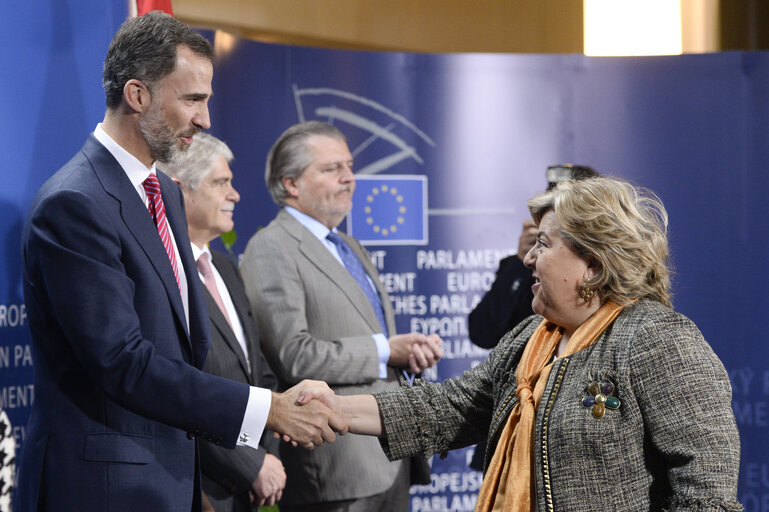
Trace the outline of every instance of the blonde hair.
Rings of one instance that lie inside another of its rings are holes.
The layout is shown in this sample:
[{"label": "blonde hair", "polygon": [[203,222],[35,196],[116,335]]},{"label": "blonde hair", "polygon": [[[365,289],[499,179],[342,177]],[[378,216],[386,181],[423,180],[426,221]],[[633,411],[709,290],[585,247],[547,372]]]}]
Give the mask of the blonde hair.
[{"label": "blonde hair", "polygon": [[585,284],[597,292],[602,300],[610,299],[621,305],[626,305],[635,299],[649,298],[671,307],[671,274],[667,236],[668,215],[659,198],[649,190],[616,178],[597,177],[578,181],[571,180],[560,183],[557,187],[529,200],[529,208],[534,219],[538,224],[547,211],[553,211],[563,239],[578,254],[596,260],[602,269]]}]

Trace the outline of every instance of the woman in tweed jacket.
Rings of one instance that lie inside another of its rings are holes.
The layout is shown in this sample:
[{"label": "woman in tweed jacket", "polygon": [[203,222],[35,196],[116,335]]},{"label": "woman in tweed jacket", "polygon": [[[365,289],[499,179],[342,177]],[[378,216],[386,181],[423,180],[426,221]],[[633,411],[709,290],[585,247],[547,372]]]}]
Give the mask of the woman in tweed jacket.
[{"label": "woman in tweed jacket", "polygon": [[[530,209],[540,228],[539,241],[525,258],[535,277],[533,309],[537,313],[509,332],[485,362],[457,378],[438,384],[423,383],[388,393],[350,397],[320,397],[347,417],[351,432],[379,435],[383,449],[391,460],[419,454],[426,456],[473,444],[488,435],[487,467],[497,451],[508,449],[499,441],[509,417],[518,403],[516,372],[527,344],[544,319],[568,327],[569,313],[578,315],[595,294],[599,303],[581,313],[583,317],[610,301],[619,304],[620,313],[590,345],[569,355],[559,344],[533,420],[531,480],[533,489],[530,501],[514,510],[563,511],[655,511],[660,510],[737,511],[742,509],[736,498],[739,457],[739,437],[731,407],[731,389],[725,369],[692,321],[670,308],[666,212],[654,195],[615,179],[597,178],[578,182],[568,182],[530,201]],[[575,271],[584,273],[585,279],[576,286],[571,278]],[[322,391],[307,390],[304,400],[321,395]]]}]

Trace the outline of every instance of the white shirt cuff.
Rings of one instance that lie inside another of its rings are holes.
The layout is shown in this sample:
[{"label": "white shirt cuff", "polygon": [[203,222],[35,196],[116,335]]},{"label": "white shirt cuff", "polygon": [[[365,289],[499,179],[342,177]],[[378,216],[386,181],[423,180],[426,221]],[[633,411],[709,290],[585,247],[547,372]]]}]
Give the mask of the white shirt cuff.
[{"label": "white shirt cuff", "polygon": [[239,445],[246,445],[254,448],[258,448],[260,440],[265,429],[267,419],[271,405],[271,392],[269,389],[254,387],[250,387],[248,402],[237,443]]},{"label": "white shirt cuff", "polygon": [[383,379],[387,377],[387,365],[390,355],[390,347],[387,339],[382,333],[378,333],[372,335],[376,343],[379,361],[379,378]]}]

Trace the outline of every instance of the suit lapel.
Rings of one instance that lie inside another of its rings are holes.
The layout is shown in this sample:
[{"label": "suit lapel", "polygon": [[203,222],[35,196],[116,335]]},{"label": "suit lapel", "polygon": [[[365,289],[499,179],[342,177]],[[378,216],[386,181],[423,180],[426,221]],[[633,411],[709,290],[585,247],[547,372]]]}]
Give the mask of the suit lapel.
[{"label": "suit lapel", "polygon": [[[229,347],[236,355],[242,370],[248,377],[250,384],[256,378],[251,370],[241,347],[230,325],[211,295],[206,288],[205,293],[208,307],[213,327],[217,329]],[[238,278],[231,274],[228,263],[221,259],[226,257],[212,250],[212,261],[225,284],[234,306],[244,333],[247,348],[249,348],[251,341],[256,339],[251,329],[248,315],[244,313],[242,299],[237,293],[237,283],[232,282]],[[248,353],[249,360],[253,362],[255,355]],[[251,307],[246,302],[245,307]]]},{"label": "suit lapel", "polygon": [[381,328],[368,299],[358,283],[347,270],[314,235],[285,210],[281,210],[278,219],[288,232],[299,241],[299,250],[307,259],[310,263],[317,267],[319,271],[328,276],[331,281],[345,294],[354,307],[368,323],[373,332],[380,332]]},{"label": "suit lapel", "polygon": [[[187,224],[183,204],[183,195],[178,185],[162,172],[158,170],[157,174],[161,185],[161,191],[166,209],[167,218],[175,237],[186,279],[188,292],[189,324],[188,340],[193,350],[195,367],[202,368],[208,349],[206,341],[210,337],[209,324],[206,320],[207,313],[203,291],[205,289],[198,277],[198,270],[192,253]],[[183,316],[183,306],[181,302],[181,298],[178,294],[172,296],[179,298],[175,311]],[[175,284],[175,277],[172,281],[164,281],[166,287]]]},{"label": "suit lapel", "polygon": [[[182,207],[181,191],[177,185],[161,171],[156,171],[161,185],[161,192],[165,206],[167,219],[174,236],[188,286],[188,292],[190,300],[190,313],[191,319],[194,306],[194,299],[195,287],[190,276],[197,278],[198,272],[191,249],[191,245],[188,237],[186,217]],[[164,282],[170,297],[179,299],[174,304],[175,311],[184,318],[183,306],[180,294],[172,294],[173,290],[178,290],[178,285],[169,264],[163,267],[168,271]],[[164,254],[166,249],[162,246],[162,241],[158,238]]]},{"label": "suit lapel", "polygon": [[[111,154],[91,135],[82,149],[95,169],[99,169],[97,175],[106,192],[119,201],[123,220],[125,224],[147,256],[151,264],[157,273],[167,293],[173,310],[185,333],[189,333],[179,290],[169,259],[152,218],[137,192],[121,167]],[[178,245],[186,238],[186,234],[180,240],[178,223],[170,220],[177,217],[175,201],[168,200],[168,192],[161,181],[161,189],[168,217]],[[189,337],[187,343],[189,347]]]}]

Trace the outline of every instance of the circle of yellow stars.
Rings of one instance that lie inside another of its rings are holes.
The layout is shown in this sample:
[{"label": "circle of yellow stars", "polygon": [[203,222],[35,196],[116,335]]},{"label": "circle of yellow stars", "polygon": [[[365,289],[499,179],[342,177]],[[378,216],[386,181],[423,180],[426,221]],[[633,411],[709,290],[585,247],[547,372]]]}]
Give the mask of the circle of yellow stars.
[{"label": "circle of yellow stars", "polygon": [[[366,198],[367,204],[364,209],[365,214],[367,215],[366,220],[367,224],[371,225],[374,232],[383,236],[387,236],[398,231],[398,225],[402,225],[405,221],[403,216],[408,209],[402,204],[404,200],[403,196],[399,194],[397,188],[384,184],[378,187],[374,187]],[[374,219],[371,216],[372,209],[371,205],[377,196],[384,197],[388,194],[393,196],[398,203],[401,203],[398,209],[398,215],[395,223],[388,226],[384,226],[374,223]]]}]

